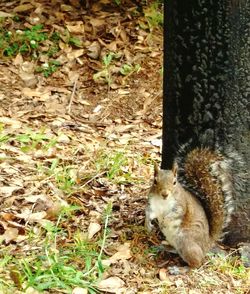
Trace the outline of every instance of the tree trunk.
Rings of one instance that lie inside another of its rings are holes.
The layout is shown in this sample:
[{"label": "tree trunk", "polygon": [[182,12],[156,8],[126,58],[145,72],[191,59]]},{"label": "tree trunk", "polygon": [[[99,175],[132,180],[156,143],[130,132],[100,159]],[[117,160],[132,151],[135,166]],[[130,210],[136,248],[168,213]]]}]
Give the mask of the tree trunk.
[{"label": "tree trunk", "polygon": [[191,0],[187,1],[179,0],[165,0],[164,61],[164,92],[163,115],[163,134],[162,169],[171,169],[179,145],[186,143],[189,139],[194,138],[198,141],[205,137],[209,139],[213,148],[220,146],[224,149],[230,146],[240,154],[244,162],[244,166],[238,167],[245,176],[245,185],[237,188],[236,209],[225,242],[229,244],[235,244],[239,242],[250,241],[250,183],[249,179],[250,161],[250,81],[249,71],[250,67],[250,2],[246,0]]}]

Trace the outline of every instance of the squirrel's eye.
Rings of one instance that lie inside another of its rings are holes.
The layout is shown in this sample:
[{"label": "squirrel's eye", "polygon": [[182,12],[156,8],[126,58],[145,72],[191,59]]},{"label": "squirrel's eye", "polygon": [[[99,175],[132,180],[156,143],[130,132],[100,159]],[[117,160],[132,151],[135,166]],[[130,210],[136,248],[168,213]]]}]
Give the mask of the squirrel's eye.
[{"label": "squirrel's eye", "polygon": [[175,180],[174,178],[173,185],[175,186],[177,182],[176,178]]}]

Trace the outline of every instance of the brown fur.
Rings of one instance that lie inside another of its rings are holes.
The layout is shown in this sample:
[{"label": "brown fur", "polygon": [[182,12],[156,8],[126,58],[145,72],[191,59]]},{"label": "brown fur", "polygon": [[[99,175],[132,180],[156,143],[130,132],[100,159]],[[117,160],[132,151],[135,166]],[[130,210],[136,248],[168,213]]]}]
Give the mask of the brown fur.
[{"label": "brown fur", "polygon": [[221,234],[224,222],[225,216],[225,212],[224,208],[225,198],[223,193],[222,186],[220,180],[213,175],[212,170],[212,165],[223,160],[222,156],[208,149],[202,149],[196,148],[190,152],[187,156],[185,163],[185,173],[188,180],[193,188],[197,191],[201,192],[205,199],[206,205],[209,211],[210,224],[210,236],[213,240],[217,240]]},{"label": "brown fur", "polygon": [[188,192],[178,183],[173,191],[173,195],[180,206],[184,207],[185,214],[183,214],[179,234],[175,236],[176,248],[177,251],[183,259],[183,260],[187,262],[190,267],[200,267],[204,259],[205,255],[212,245],[210,241],[209,232],[209,227],[206,215],[204,209],[194,196]]},{"label": "brown fur", "polygon": [[152,227],[151,220],[157,219],[161,230],[165,236],[168,243],[174,247],[183,259],[191,267],[199,267],[202,263],[204,257],[215,241],[217,241],[221,234],[225,225],[229,221],[232,210],[232,202],[233,188],[230,167],[230,160],[225,158],[220,154],[213,151],[207,148],[196,148],[189,152],[184,160],[184,164],[181,168],[185,175],[188,187],[196,193],[191,193],[177,180],[178,166],[175,164],[173,170],[160,170],[156,165],[155,172],[154,183],[149,192],[149,204],[146,210],[146,226],[150,231]]},{"label": "brown fur", "polygon": [[151,220],[155,218],[158,220],[159,226],[169,244],[174,247],[183,259],[191,267],[199,267],[202,263],[204,257],[211,245],[209,235],[209,227],[206,215],[202,206],[192,194],[187,191],[178,183],[172,171],[165,171],[156,169],[155,174],[155,180],[149,194],[149,208],[146,213],[146,224],[149,229]]}]

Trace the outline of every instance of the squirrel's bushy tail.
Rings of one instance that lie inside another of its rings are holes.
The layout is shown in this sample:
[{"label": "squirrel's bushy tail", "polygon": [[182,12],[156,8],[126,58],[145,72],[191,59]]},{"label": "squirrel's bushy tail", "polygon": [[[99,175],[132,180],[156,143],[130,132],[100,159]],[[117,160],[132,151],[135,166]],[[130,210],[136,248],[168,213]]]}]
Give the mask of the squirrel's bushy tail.
[{"label": "squirrel's bushy tail", "polygon": [[241,161],[237,153],[229,152],[226,156],[219,151],[215,151],[207,147],[198,147],[191,149],[186,146],[182,147],[176,160],[178,167],[178,180],[182,185],[199,199],[204,208],[208,218],[210,230],[210,236],[212,240],[218,240],[222,235],[223,229],[227,226],[230,221],[234,207],[233,202],[235,191],[234,163]]}]

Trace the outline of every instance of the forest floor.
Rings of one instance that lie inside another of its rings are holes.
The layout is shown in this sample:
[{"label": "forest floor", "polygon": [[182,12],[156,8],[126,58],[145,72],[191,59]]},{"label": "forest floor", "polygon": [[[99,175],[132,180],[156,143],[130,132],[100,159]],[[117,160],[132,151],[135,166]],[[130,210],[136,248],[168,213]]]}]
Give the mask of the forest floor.
[{"label": "forest floor", "polygon": [[239,258],[236,250],[229,250],[219,254],[210,254],[201,268],[191,271],[182,263],[179,257],[164,251],[160,236],[147,234],[144,228],[145,209],[148,190],[152,180],[153,162],[160,162],[162,107],[162,62],[163,48],[162,25],[163,19],[161,2],[145,1],[144,6],[138,5],[144,1],[99,0],[79,4],[78,0],[65,1],[61,0],[5,0],[0,2],[0,219],[0,293],[76,293],[191,293],[247,293],[250,282],[250,274]]}]

